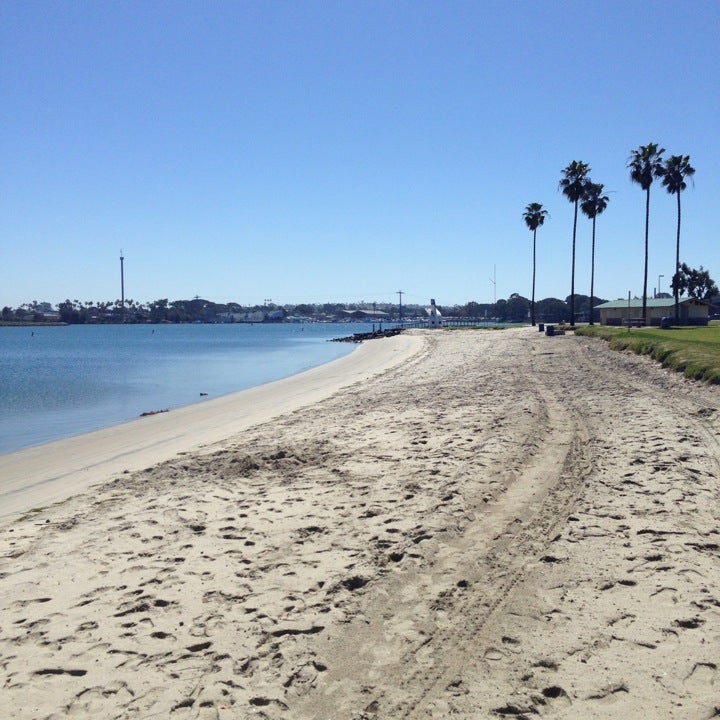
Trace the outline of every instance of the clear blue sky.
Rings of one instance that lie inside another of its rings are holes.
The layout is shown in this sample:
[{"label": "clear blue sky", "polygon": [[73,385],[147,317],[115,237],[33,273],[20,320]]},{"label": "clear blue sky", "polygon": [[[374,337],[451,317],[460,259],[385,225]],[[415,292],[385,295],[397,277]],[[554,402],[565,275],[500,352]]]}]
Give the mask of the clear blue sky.
[{"label": "clear blue sky", "polygon": [[[569,295],[573,208],[557,189],[562,169],[573,159],[589,163],[593,181],[604,183],[612,201],[597,225],[596,294],[610,299],[643,293],[644,193],[630,182],[626,164],[632,149],[656,141],[671,154],[690,154],[696,181],[683,195],[682,259],[692,266],[704,265],[720,281],[720,244],[716,227],[720,188],[720,4],[717,0],[489,1],[171,1],[4,0],[0,8],[0,307],[32,301],[113,300],[120,296],[119,253],[125,252],[126,297],[139,301],[203,297],[220,303],[396,301],[400,289],[406,302],[452,304],[531,294],[532,236],[521,219],[526,204],[540,201],[551,215],[538,233],[537,298]],[[661,289],[667,291],[674,264],[676,204],[658,182],[651,191],[649,294],[662,274]],[[578,229],[576,292],[590,293],[590,222],[583,218]]]}]

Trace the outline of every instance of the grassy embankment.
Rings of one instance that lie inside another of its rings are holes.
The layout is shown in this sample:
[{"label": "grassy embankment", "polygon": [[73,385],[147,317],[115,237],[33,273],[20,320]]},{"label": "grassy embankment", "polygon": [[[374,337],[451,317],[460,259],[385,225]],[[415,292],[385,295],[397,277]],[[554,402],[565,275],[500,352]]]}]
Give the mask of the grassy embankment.
[{"label": "grassy embankment", "polygon": [[687,378],[704,381],[713,384],[720,384],[720,325],[713,321],[709,327],[678,327],[667,330],[654,327],[631,329],[618,327],[592,326],[577,327],[575,334],[601,338],[607,341],[613,349],[622,350],[628,349],[638,354],[649,355],[663,366],[684,374]]}]

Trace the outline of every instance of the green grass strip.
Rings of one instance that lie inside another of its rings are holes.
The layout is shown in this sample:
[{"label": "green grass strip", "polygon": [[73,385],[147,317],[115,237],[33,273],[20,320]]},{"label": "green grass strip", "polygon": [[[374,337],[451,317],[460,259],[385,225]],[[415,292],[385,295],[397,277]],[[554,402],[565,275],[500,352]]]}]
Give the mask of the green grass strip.
[{"label": "green grass strip", "polygon": [[600,338],[608,342],[611,348],[618,350],[629,350],[641,355],[648,355],[665,367],[684,374],[689,379],[698,380],[713,384],[720,384],[720,326],[712,322],[708,327],[675,327],[664,330],[656,327],[638,328],[607,327],[598,325],[577,327],[574,334]]}]

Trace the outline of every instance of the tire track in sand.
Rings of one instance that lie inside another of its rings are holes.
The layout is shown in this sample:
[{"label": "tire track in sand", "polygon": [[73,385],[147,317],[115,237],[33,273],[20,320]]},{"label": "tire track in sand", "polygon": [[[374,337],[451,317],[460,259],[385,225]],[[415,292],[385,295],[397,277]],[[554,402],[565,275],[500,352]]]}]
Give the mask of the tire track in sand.
[{"label": "tire track in sand", "polygon": [[[719,676],[717,654],[710,640],[720,636],[720,586],[717,573],[720,484],[719,399],[716,389],[692,383],[637,356],[610,351],[606,346],[575,338],[563,341],[563,359],[564,403],[584,417],[594,447],[592,472],[573,512],[554,543],[556,562],[528,568],[527,578],[492,628],[495,638],[513,639],[491,663],[476,662],[459,690],[450,701],[453,708],[496,715],[540,715],[555,718],[623,718],[660,717],[669,719],[712,717],[718,700],[711,691]],[[547,383],[562,388],[550,375]]]},{"label": "tire track in sand", "polygon": [[[477,554],[476,567],[469,577],[458,579],[445,611],[449,617],[446,626],[431,638],[432,651],[427,645],[425,652],[433,657],[433,662],[414,676],[409,684],[415,689],[410,698],[383,714],[388,717],[422,717],[429,711],[433,717],[444,708],[436,706],[436,699],[457,681],[470,656],[481,655],[489,657],[500,651],[489,638],[485,638],[486,647],[482,649],[484,630],[525,577],[525,569],[530,561],[554,562],[553,556],[546,554],[547,548],[572,509],[590,468],[590,460],[587,450],[587,430],[579,417],[567,412],[550,393],[534,383],[548,413],[549,421],[542,449],[522,471],[496,504],[473,523],[455,548],[448,547],[448,554]],[[482,605],[477,606],[478,595],[463,592],[469,585],[483,587]],[[452,660],[443,667],[436,661],[438,656]],[[440,572],[448,578],[443,567]]]},{"label": "tire track in sand", "polygon": [[[347,655],[348,648],[353,648],[353,675],[367,680],[356,701],[363,710],[355,718],[390,718],[439,717],[438,700],[457,679],[461,669],[477,652],[483,630],[523,579],[526,566],[546,555],[547,547],[570,512],[590,467],[588,432],[581,416],[569,409],[544,384],[543,374],[521,374],[521,390],[539,406],[534,439],[518,439],[518,448],[536,447],[535,452],[528,452],[512,473],[498,470],[505,475],[503,487],[468,510],[468,521],[460,533],[447,533],[427,563],[411,572],[398,573],[375,598],[369,598],[359,618],[345,629],[339,647],[324,647],[324,655],[339,672],[329,672],[324,686],[337,689],[323,700],[314,695],[308,717],[338,717],[334,694],[344,695],[343,705],[348,706],[348,693],[358,692],[348,684],[346,664],[339,660]],[[553,356],[535,356],[532,362],[552,372]],[[489,641],[482,654],[497,652]]]}]

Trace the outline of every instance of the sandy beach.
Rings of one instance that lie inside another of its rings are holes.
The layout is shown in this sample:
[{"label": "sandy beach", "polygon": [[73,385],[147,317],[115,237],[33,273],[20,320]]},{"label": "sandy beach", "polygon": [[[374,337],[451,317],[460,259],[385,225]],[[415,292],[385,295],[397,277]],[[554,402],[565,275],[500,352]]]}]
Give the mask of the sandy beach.
[{"label": "sandy beach", "polygon": [[398,718],[708,718],[720,716],[720,389],[689,382],[637,356],[610,351],[604,343],[570,335],[548,338],[530,327],[500,331],[418,331],[365,344],[350,356],[300,376],[198,406],[134,421],[118,428],[0,457],[2,560],[0,564],[0,714],[17,719],[105,718],[394,720]]}]

